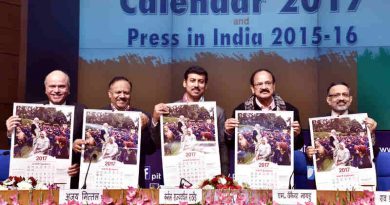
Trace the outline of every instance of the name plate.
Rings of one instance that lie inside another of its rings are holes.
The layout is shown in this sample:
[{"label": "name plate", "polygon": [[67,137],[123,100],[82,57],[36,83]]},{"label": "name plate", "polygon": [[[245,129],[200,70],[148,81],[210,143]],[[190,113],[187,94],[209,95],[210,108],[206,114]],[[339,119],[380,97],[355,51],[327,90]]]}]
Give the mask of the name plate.
[{"label": "name plate", "polygon": [[378,205],[386,205],[390,203],[390,192],[380,191],[376,191],[375,194],[375,204]]},{"label": "name plate", "polygon": [[273,190],[273,201],[280,205],[299,204],[304,204],[307,202],[311,202],[316,205],[317,198],[316,194],[316,190]]},{"label": "name plate", "polygon": [[159,192],[159,203],[162,204],[178,204],[181,202],[188,202],[188,204],[192,204],[201,203],[202,199],[202,190],[200,189],[160,189]]},{"label": "name plate", "polygon": [[59,204],[67,203],[72,201],[75,202],[79,202],[89,204],[100,204],[102,200],[102,198],[103,190],[99,189],[100,190],[91,190],[93,189],[83,190],[72,189],[68,190],[60,190],[59,195]]}]

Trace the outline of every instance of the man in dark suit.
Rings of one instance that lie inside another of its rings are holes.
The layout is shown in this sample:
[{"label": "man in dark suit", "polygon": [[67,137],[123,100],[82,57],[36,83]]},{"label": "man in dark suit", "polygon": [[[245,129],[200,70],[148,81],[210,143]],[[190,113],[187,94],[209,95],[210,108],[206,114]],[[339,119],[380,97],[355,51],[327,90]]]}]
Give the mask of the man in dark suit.
[{"label": "man in dark suit", "polygon": [[139,171],[139,182],[138,182],[141,187],[145,187],[145,177],[144,175],[145,157],[146,154],[152,154],[155,150],[155,144],[150,135],[150,129],[149,131],[150,123],[150,115],[142,110],[132,107],[130,101],[131,98],[132,84],[126,77],[121,76],[117,76],[112,79],[109,83],[108,88],[108,96],[110,100],[110,104],[101,109],[107,110],[118,111],[136,111],[141,112],[141,143]]},{"label": "man in dark suit", "polygon": [[[40,102],[40,104],[59,105],[71,105],[75,106],[74,127],[73,126],[74,136],[73,134],[74,145],[81,142],[83,111],[86,107],[84,105],[72,102],[67,101],[67,97],[69,96],[70,92],[70,80],[67,74],[60,70],[54,70],[47,75],[44,82],[45,88],[45,93],[47,96],[48,100]],[[75,152],[72,156],[72,166],[68,168],[68,173],[71,177],[71,188],[77,188],[78,184],[79,175],[79,171],[80,155]],[[10,138],[15,128],[21,124],[21,118],[18,116],[12,116],[7,119],[6,123],[7,131],[7,136]]]},{"label": "man in dark suit", "polygon": [[301,128],[299,122],[299,110],[289,103],[285,101],[275,92],[276,86],[276,81],[275,77],[272,72],[266,69],[259,69],[252,73],[250,80],[251,85],[250,86],[252,94],[247,100],[236,107],[233,112],[232,118],[227,119],[225,123],[225,131],[227,139],[232,139],[234,134],[234,130],[239,124],[238,120],[234,118],[235,112],[237,110],[252,110],[275,111],[294,111],[294,120],[292,125],[294,132],[294,150],[302,148],[304,143],[303,137],[301,134]]},{"label": "man in dark suit", "polygon": [[[207,89],[208,78],[208,74],[206,70],[199,66],[192,66],[187,69],[184,74],[183,85],[185,92],[182,99],[177,102],[200,102],[204,101],[204,95]],[[227,176],[229,173],[229,162],[228,147],[224,137],[223,130],[223,124],[225,120],[225,115],[224,111],[221,107],[217,106],[217,118],[218,134],[221,169],[222,174]],[[152,136],[156,142],[157,146],[161,146],[160,131],[159,119],[161,115],[169,113],[169,108],[163,103],[161,103],[156,105],[155,104],[152,121]]]}]

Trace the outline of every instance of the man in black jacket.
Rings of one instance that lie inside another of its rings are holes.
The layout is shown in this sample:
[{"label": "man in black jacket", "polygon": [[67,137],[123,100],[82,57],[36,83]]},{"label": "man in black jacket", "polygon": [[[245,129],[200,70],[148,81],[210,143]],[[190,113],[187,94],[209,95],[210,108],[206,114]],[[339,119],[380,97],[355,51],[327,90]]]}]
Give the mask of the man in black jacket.
[{"label": "man in black jacket", "polygon": [[148,154],[152,154],[155,150],[155,144],[150,135],[150,129],[149,131],[150,123],[150,115],[142,110],[132,107],[130,102],[131,98],[132,84],[126,77],[122,76],[117,76],[110,81],[108,85],[108,96],[110,100],[110,104],[101,109],[107,110],[118,111],[136,111],[141,112],[141,134],[140,138],[141,143],[139,171],[139,180],[138,184],[142,187],[145,187],[145,175],[144,177],[145,155]]},{"label": "man in black jacket", "polygon": [[294,132],[294,150],[302,148],[304,143],[303,137],[301,134],[301,128],[299,122],[299,110],[289,103],[283,100],[279,95],[275,93],[276,83],[275,77],[272,72],[266,69],[257,69],[251,76],[250,81],[252,94],[247,100],[236,107],[233,112],[232,118],[227,119],[225,122],[225,135],[228,140],[232,140],[234,136],[234,129],[239,126],[239,121],[234,118],[236,110],[252,110],[275,111],[294,111],[294,120],[292,125]]}]

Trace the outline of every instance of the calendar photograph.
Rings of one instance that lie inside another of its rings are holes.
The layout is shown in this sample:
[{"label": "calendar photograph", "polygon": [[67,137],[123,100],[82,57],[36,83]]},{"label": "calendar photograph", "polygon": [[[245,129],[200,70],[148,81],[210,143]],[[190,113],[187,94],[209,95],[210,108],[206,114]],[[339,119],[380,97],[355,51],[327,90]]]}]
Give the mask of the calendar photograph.
[{"label": "calendar photograph", "polygon": [[175,103],[167,104],[169,110],[169,114],[160,117],[161,129],[161,141],[163,142],[161,146],[163,161],[164,179],[165,185],[177,186],[181,178],[183,178],[192,184],[198,184],[201,180],[212,177],[220,173],[220,165],[218,143],[216,102],[201,102],[197,103]]},{"label": "calendar photograph", "polygon": [[[57,106],[37,104],[15,103],[13,113],[21,118],[21,124],[15,128],[11,142],[11,156],[10,175],[30,177],[33,176],[39,180],[49,183],[54,183],[67,184],[68,177],[66,171],[71,164],[72,142],[74,106]],[[55,177],[56,173],[60,173]]]},{"label": "calendar photograph", "polygon": [[[83,138],[85,141],[84,149],[82,153],[81,175],[85,173],[91,163],[87,184],[94,186],[101,187],[122,188],[127,186],[127,181],[123,179],[130,176],[133,186],[138,180],[138,172],[140,149],[140,112],[117,111],[113,112],[109,110],[100,110],[84,109]],[[114,178],[118,182],[111,182]]]},{"label": "calendar photograph", "polygon": [[292,134],[291,135],[292,127],[291,128],[292,118],[289,113],[285,113],[279,112],[280,113],[271,112],[267,113],[263,112],[237,112],[237,118],[240,124],[237,130],[237,160],[238,164],[250,164],[259,161],[264,161],[271,162],[278,165],[291,165],[291,151],[293,146],[291,146]]},{"label": "calendar photograph", "polygon": [[236,179],[240,182],[248,183],[251,187],[256,188],[272,189],[277,188],[288,188],[289,182],[289,177],[293,170],[293,150],[294,138],[292,125],[293,119],[293,112],[289,111],[236,111],[235,118],[239,121],[239,125],[235,133],[235,167]]},{"label": "calendar photograph", "polygon": [[190,104],[178,104],[169,106],[169,114],[163,117],[163,132],[164,156],[178,155],[184,151],[189,151],[196,150],[204,152],[211,151],[213,150],[208,149],[214,147],[216,143],[215,124],[215,114],[214,116],[215,107],[211,107],[206,105]]},{"label": "calendar photograph", "polygon": [[[373,162],[373,154],[371,134],[364,123],[367,114],[354,114],[337,117],[331,117],[309,118],[310,124],[311,140],[316,152],[314,156],[314,164],[316,175],[333,177],[335,188],[339,188],[339,184],[341,189],[346,186],[356,188],[360,186],[375,186],[371,179],[373,171],[375,176],[375,170]],[[347,183],[344,181],[347,179],[343,176],[348,176],[348,180],[352,180]],[[322,179],[315,178],[321,184]]]},{"label": "calendar photograph", "polygon": [[45,155],[61,159],[68,159],[69,157],[71,133],[71,118],[73,114],[72,107],[65,109],[61,107],[50,107],[35,105],[20,105],[15,106],[15,115],[18,115],[21,119],[21,126],[16,127],[13,139],[13,154],[14,158],[28,158],[35,155]]}]

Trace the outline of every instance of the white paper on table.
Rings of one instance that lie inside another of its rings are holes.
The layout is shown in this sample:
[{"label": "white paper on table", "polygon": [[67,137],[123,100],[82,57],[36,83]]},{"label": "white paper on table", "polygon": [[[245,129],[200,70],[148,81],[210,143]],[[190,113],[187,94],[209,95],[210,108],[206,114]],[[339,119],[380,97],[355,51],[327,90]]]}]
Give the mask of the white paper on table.
[{"label": "white paper on table", "polygon": [[318,204],[317,203],[317,195],[316,190],[300,190],[297,189],[293,190],[273,190],[273,202],[280,205],[289,205],[304,204],[308,202],[310,202],[314,205]]}]

